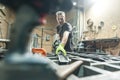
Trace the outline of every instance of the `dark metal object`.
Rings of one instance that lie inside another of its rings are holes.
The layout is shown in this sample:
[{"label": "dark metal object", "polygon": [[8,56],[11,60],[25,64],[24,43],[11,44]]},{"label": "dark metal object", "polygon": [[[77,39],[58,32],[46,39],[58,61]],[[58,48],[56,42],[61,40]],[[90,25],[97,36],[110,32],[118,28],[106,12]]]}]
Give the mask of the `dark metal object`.
[{"label": "dark metal object", "polygon": [[60,64],[66,64],[70,62],[71,61],[69,57],[66,55],[65,57],[61,51],[58,53],[58,59]]},{"label": "dark metal object", "polygon": [[68,65],[59,66],[57,70],[57,73],[62,80],[63,80],[76,70],[78,67],[79,69],[79,66],[84,62],[80,61],[77,61],[73,63]]},{"label": "dark metal object", "polygon": [[[82,80],[80,79],[87,80],[93,80],[91,79],[95,80],[98,79],[98,76],[105,80],[112,80],[114,77],[110,77],[110,78],[107,76],[103,77],[101,76],[108,74],[106,75],[110,75],[112,76],[113,73],[115,77],[115,78],[115,80],[119,80],[119,76],[116,71],[120,71],[120,59],[119,61],[114,60],[115,59],[117,58],[117,60],[120,58],[118,57],[116,57],[116,58],[112,56],[109,55],[109,57],[107,54],[99,53],[82,53],[82,55],[82,56],[76,54],[81,54],[81,53],[69,52],[66,53],[68,54],[70,59],[72,60],[71,63],[75,61],[81,61],[81,60],[83,61],[82,65],[81,65],[77,68],[77,73],[73,73],[76,72],[76,69],[73,69],[75,70],[71,73],[70,73],[68,77],[66,77],[66,80]],[[101,57],[101,55],[104,56],[103,58],[104,59],[106,55],[107,56],[110,58],[108,60],[102,61],[95,59],[94,59],[90,57],[97,56]],[[68,68],[67,66],[68,64],[63,68],[64,71],[65,67]],[[54,58],[54,60],[56,59],[58,58]],[[59,72],[59,74],[63,74],[61,73]],[[59,71],[63,72],[62,70]],[[83,56],[87,55],[86,56],[86,57]],[[53,59],[52,57],[51,60]],[[117,73],[114,73],[115,72]]]},{"label": "dark metal object", "polygon": [[74,75],[73,74],[69,76],[66,80],[120,80],[119,76],[120,72],[119,70],[118,72],[108,73],[101,75],[99,75],[87,77],[80,78]]},{"label": "dark metal object", "polygon": [[0,9],[0,11],[5,17],[6,15],[2,9]]},{"label": "dark metal object", "polygon": [[92,59],[97,61],[106,62],[110,60],[113,61],[120,61],[120,58],[119,57],[115,57],[111,55],[103,53],[93,53],[95,52],[91,53],[93,52],[80,53],[75,53],[67,52],[72,55],[81,57],[86,58]]},{"label": "dark metal object", "polygon": [[[70,75],[66,80],[97,80],[95,79],[103,80],[101,79],[108,80],[115,80],[113,79],[118,80],[119,80],[119,76],[118,75],[120,74],[115,71],[120,71],[120,65],[119,67],[120,61],[119,63],[120,60],[118,61],[111,59],[113,58],[113,56],[109,56],[109,60],[103,61],[105,62],[97,61],[96,60],[92,62],[93,61],[88,61],[90,63],[87,67],[85,63],[85,58],[87,62],[87,60],[87,59],[91,59],[91,57],[88,58],[89,57],[82,57],[83,59],[79,58],[82,56],[78,57],[80,56],[77,56],[76,59],[83,60],[84,59],[83,64],[85,64],[81,66],[83,66],[83,68],[81,67],[79,72],[78,75],[73,75],[75,74]],[[92,54],[91,52],[92,55],[96,56],[96,54],[98,55],[100,54],[94,53]],[[82,53],[86,55],[88,54],[84,53]],[[106,55],[104,54],[103,56],[106,56],[107,54]],[[118,60],[119,56],[118,58],[116,57],[115,59],[117,58]],[[75,53],[71,54],[74,55],[74,54]],[[114,78],[113,76],[114,73]],[[81,54],[80,52],[79,54]],[[89,54],[88,56],[90,56]],[[108,77],[109,76],[111,77]]]},{"label": "dark metal object", "polygon": [[32,48],[33,47],[34,48],[38,48],[38,35],[37,34],[33,34],[32,36],[33,40],[32,38],[33,42]]},{"label": "dark metal object", "polygon": [[43,46],[43,29],[42,27],[41,39],[41,49]]},{"label": "dark metal object", "polygon": [[113,73],[109,74],[111,73],[109,73],[101,75],[93,76],[86,78],[88,77],[84,78],[78,79],[81,80],[98,80],[96,79],[103,80],[119,80],[120,79],[119,76],[120,72],[115,72]]}]

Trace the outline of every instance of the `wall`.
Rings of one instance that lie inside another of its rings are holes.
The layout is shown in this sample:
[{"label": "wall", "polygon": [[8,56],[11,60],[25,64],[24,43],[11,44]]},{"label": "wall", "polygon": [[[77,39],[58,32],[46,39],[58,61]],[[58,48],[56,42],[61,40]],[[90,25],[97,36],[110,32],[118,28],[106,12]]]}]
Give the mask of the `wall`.
[{"label": "wall", "polygon": [[[9,39],[9,30],[10,32],[9,28],[10,30],[10,25],[14,22],[15,18],[14,14],[15,16],[14,12],[5,6],[1,4],[0,5],[0,11],[1,9],[0,14],[0,39]],[[5,44],[4,43],[0,43],[0,48],[5,48]]]},{"label": "wall", "polygon": [[[39,26],[37,27],[33,30],[32,34],[37,34],[39,36],[38,39],[38,44],[37,44],[39,49],[40,47],[41,49],[41,47],[45,49],[47,52],[48,53],[50,53],[52,50],[53,36],[52,32],[50,31],[53,29],[42,27],[43,26]],[[48,41],[47,39],[48,36]],[[32,38],[32,37],[31,36],[31,38]],[[32,42],[32,41],[31,40],[31,42]]]},{"label": "wall", "polygon": [[[116,37],[120,38],[120,14],[119,16],[120,12],[120,0],[85,0],[84,5],[85,20],[84,33],[84,40],[90,40],[101,39],[105,39],[116,38]],[[106,45],[107,47],[102,50],[105,50],[106,53],[109,53],[113,55],[118,55],[116,56],[120,55],[120,45],[118,44],[117,46],[111,47],[107,45]],[[91,29],[88,27],[87,20],[90,19],[93,21],[93,24]],[[104,26],[100,29],[98,28],[100,21],[103,21],[104,22]],[[108,43],[112,45],[115,43]],[[101,42],[101,45],[104,45],[104,43],[102,44]]]},{"label": "wall", "polygon": [[[92,0],[86,0],[84,4],[85,4],[85,11],[84,9],[85,13],[85,25],[84,29],[86,32],[87,28],[87,24],[86,23],[89,18],[91,18],[93,20],[94,24],[93,26],[94,30],[97,30],[93,33],[92,34],[94,34],[94,38],[93,37],[89,38],[91,37],[87,37],[90,39],[93,39],[107,38],[120,37],[120,14],[119,16],[120,12],[119,8],[120,6],[120,0],[96,0],[96,1],[94,0],[96,2],[92,2],[90,1],[94,1]],[[98,26],[101,20],[102,21],[104,22],[104,25],[102,29],[100,30],[98,30]],[[89,31],[85,34],[89,35],[89,33],[91,34],[91,32]]]}]

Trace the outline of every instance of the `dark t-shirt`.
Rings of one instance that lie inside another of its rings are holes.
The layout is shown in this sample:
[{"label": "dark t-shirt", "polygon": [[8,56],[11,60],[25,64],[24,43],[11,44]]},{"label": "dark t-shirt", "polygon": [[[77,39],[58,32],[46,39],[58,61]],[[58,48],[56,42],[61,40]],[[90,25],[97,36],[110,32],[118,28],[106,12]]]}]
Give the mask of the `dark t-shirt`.
[{"label": "dark t-shirt", "polygon": [[60,37],[60,42],[62,40],[64,32],[66,31],[70,32],[67,42],[65,46],[65,50],[69,52],[71,52],[73,48],[71,47],[73,47],[72,42],[72,35],[71,30],[72,32],[72,26],[68,23],[64,23],[62,26],[60,25],[57,26],[57,33],[58,33]]}]

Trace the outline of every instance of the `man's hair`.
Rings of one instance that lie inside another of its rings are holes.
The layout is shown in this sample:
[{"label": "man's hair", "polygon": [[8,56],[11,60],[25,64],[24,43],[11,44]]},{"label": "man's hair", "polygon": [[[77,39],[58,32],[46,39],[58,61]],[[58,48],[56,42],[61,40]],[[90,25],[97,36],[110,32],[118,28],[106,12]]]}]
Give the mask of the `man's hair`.
[{"label": "man's hair", "polygon": [[65,16],[65,12],[61,11],[57,11],[56,13],[56,17],[57,15],[61,15]]}]

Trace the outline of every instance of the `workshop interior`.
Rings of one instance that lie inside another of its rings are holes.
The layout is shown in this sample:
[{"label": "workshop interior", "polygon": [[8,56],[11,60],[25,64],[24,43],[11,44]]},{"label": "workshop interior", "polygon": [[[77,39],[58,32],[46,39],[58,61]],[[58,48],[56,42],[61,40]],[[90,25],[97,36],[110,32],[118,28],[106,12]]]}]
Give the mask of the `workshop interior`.
[{"label": "workshop interior", "polygon": [[[120,80],[120,23],[120,0],[0,0],[0,80]],[[58,24],[56,18],[56,11],[61,11],[65,12],[66,21],[72,25],[72,29],[71,33],[72,37],[71,39],[73,47],[71,52],[67,51],[65,56],[61,51],[57,55],[56,50],[61,42],[57,37],[56,27]]]}]

